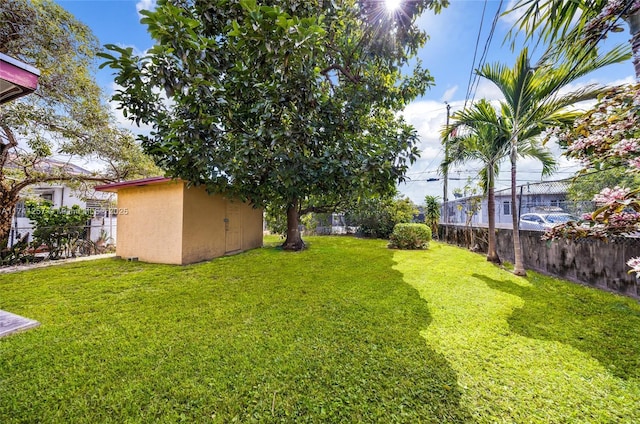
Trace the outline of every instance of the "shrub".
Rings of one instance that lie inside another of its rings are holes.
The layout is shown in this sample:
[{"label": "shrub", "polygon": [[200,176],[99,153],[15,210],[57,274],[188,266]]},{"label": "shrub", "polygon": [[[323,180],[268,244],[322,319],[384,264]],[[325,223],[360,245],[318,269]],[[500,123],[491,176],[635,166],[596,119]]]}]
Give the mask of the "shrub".
[{"label": "shrub", "polygon": [[395,225],[399,223],[407,223],[412,221],[414,215],[418,212],[416,207],[409,198],[396,196],[397,197],[383,197],[363,198],[355,205],[347,211],[345,219],[348,226],[355,226],[359,227],[358,233],[364,237],[381,238],[385,239],[390,236]]},{"label": "shrub", "polygon": [[35,227],[33,234],[33,246],[37,248],[42,245],[46,246],[49,253],[49,259],[56,259],[62,257],[75,256],[77,250],[84,244],[82,240],[86,239],[86,223],[92,216],[92,212],[81,209],[77,204],[69,208],[65,206],[55,209],[51,203],[46,201],[41,203],[27,200],[26,205],[26,214]]},{"label": "shrub", "polygon": [[424,249],[428,247],[428,243],[432,238],[432,233],[430,228],[426,224],[408,223],[400,223],[395,226],[390,237],[390,242],[389,246],[393,248],[406,249]]},{"label": "shrub", "polygon": [[28,237],[29,239],[29,233],[27,233],[19,240],[11,246],[3,247],[8,243],[4,242],[0,245],[0,266],[12,265],[21,263],[30,262],[35,259],[33,255],[26,253],[29,246]]}]

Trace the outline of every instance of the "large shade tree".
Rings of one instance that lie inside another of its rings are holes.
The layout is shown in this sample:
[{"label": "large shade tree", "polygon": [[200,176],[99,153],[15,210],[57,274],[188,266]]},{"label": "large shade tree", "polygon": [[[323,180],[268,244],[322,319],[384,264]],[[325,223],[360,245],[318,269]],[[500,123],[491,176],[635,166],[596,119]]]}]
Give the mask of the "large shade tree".
[{"label": "large shade tree", "polygon": [[[509,121],[498,114],[489,101],[483,99],[467,108],[453,114],[451,124],[443,129],[442,138],[448,142],[448,157],[442,166],[473,161],[482,163],[480,184],[487,198],[488,228],[488,241],[487,260],[496,263],[501,263],[496,248],[495,219],[495,181],[499,171],[500,164],[510,156],[511,150],[511,135],[510,128],[506,125]],[[543,127],[534,127],[538,134],[530,132],[523,137],[518,138],[517,154],[524,158],[528,157],[538,159],[543,165],[542,175],[549,175],[555,168],[555,161],[550,151],[542,146],[539,136]]]},{"label": "large shade tree", "polygon": [[419,0],[402,2],[400,8],[391,13],[383,1],[289,1],[266,3],[249,0],[163,0],[142,21],[157,44],[144,56],[135,56],[131,50],[110,45],[105,64],[116,70],[116,81],[122,88],[115,97],[126,114],[136,121],[151,125],[154,132],[142,138],[143,146],[170,175],[206,186],[209,190],[248,200],[257,206],[267,205],[286,210],[288,223],[285,249],[297,250],[305,247],[298,229],[299,217],[308,212],[327,212],[344,205],[346,201],[391,192],[417,156],[417,133],[396,113],[433,83],[430,74],[418,64],[407,74],[402,73],[427,38],[415,25],[416,17],[428,8],[438,12],[446,1]]},{"label": "large shade tree", "polygon": [[[487,64],[477,71],[479,76],[483,77],[495,84],[504,98],[500,101],[500,127],[505,130],[509,141],[509,153],[511,168],[511,206],[514,248],[514,274],[526,276],[519,234],[519,220],[516,191],[517,183],[517,160],[520,155],[519,148],[522,142],[540,136],[543,131],[558,126],[565,127],[573,122],[582,112],[570,108],[579,102],[596,98],[604,89],[600,85],[588,85],[572,91],[566,91],[569,84],[597,69],[627,59],[628,55],[617,49],[603,55],[587,58],[568,55],[566,62],[555,64],[549,55],[544,55],[532,66],[526,47],[519,54],[513,67],[502,64]],[[496,124],[491,120],[482,121],[491,126]]]},{"label": "large shade tree", "polygon": [[[53,1],[3,0],[0,4],[0,51],[40,70],[39,86],[33,94],[0,106],[0,247],[4,247],[8,239],[13,215],[22,190],[32,185],[56,181],[106,181],[158,172],[152,162],[146,158],[132,136],[115,125],[92,74],[95,53],[100,47],[89,29]],[[101,161],[103,168],[99,174],[80,174],[64,163],[50,161],[51,156],[64,153],[65,161],[80,156]]]}]

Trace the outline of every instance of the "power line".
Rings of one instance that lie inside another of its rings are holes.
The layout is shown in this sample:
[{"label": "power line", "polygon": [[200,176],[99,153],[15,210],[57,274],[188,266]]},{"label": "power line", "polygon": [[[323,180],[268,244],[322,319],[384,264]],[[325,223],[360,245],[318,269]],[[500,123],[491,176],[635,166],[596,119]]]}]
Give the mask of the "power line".
[{"label": "power line", "polygon": [[478,49],[479,44],[483,26],[485,13],[487,4],[487,0],[484,1],[484,2],[480,25],[477,36],[473,59],[471,66],[466,94],[463,109],[466,108],[467,103],[467,99],[469,98],[471,93],[472,81],[474,73],[474,68],[477,55]]},{"label": "power line", "polygon": [[[492,41],[503,4],[503,0],[500,0],[499,4],[494,17],[489,35],[485,43],[484,49],[479,62],[478,63],[478,69],[482,68],[486,60],[488,52],[490,46]],[[473,93],[471,96],[471,103],[473,103],[479,83],[480,79],[477,73],[475,73],[474,80],[471,89]]]}]

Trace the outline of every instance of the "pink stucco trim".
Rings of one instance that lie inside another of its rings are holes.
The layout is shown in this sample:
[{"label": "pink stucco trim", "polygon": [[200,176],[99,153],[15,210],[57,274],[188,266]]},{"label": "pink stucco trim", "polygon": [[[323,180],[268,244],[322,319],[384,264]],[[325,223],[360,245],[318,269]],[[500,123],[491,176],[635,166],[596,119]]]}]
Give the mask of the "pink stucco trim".
[{"label": "pink stucco trim", "polygon": [[27,68],[28,65],[24,64],[24,66],[19,66],[20,62],[18,62],[5,55],[0,58],[0,78],[6,81],[20,86],[28,90],[33,91],[37,88],[38,80],[38,75],[36,70],[29,67]]},{"label": "pink stucco trim", "polygon": [[0,103],[5,103],[30,93],[36,90],[38,85],[38,80],[40,72],[35,68],[8,56],[0,53]]}]

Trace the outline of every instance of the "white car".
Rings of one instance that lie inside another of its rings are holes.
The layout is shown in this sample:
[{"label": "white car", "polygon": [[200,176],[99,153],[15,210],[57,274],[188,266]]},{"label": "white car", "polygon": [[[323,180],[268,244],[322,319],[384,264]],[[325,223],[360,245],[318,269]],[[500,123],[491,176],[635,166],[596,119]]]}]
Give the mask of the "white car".
[{"label": "white car", "polygon": [[525,230],[544,231],[557,225],[571,221],[576,221],[577,218],[568,213],[554,212],[550,212],[548,213],[530,213],[522,214],[520,218],[520,229]]}]

